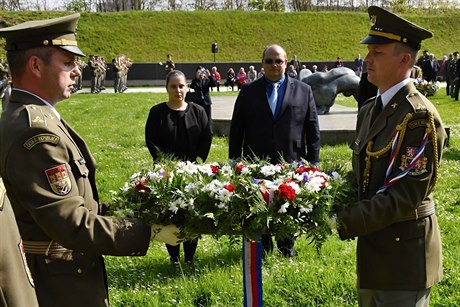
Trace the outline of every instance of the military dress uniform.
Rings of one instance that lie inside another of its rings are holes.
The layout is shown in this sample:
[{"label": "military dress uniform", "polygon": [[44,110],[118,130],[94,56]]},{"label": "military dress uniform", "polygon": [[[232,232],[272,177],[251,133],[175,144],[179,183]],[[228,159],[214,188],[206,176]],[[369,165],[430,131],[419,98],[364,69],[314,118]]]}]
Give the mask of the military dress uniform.
[{"label": "military dress uniform", "polygon": [[[442,279],[442,243],[433,198],[433,190],[436,183],[442,152],[447,136],[440,117],[436,109],[428,99],[417,91],[411,79],[407,78],[399,81],[377,98],[370,98],[358,112],[355,141],[351,146],[353,153],[352,165],[358,188],[358,203],[338,213],[339,236],[344,240],[358,237],[357,248],[357,269],[360,306],[428,306],[430,288]],[[371,29],[368,36],[360,43],[367,44],[385,44],[398,42],[409,45],[414,51],[419,50],[421,41],[432,36],[432,33],[379,7],[371,6],[368,11],[371,22]],[[383,300],[391,300],[391,305],[374,301],[375,296]],[[398,296],[403,292],[409,295]],[[384,95],[385,104],[381,104]]]},{"label": "military dress uniform", "polygon": [[11,205],[6,195],[6,191],[2,180],[0,177],[0,233],[1,237],[0,254],[0,306],[11,307],[38,307],[38,303],[35,292],[34,282],[27,264],[21,237],[19,233]]},{"label": "military dress uniform", "polygon": [[[41,306],[108,306],[107,276],[102,255],[145,255],[149,246],[151,231],[150,226],[138,221],[118,221],[101,215],[95,179],[95,161],[83,139],[67,124],[61,119],[57,111],[36,95],[13,87],[10,99],[0,119],[0,173],[3,178],[8,195],[14,210],[17,222],[23,241],[24,248],[35,285],[38,300]],[[7,47],[23,49],[38,46],[44,42],[81,56],[85,56],[77,47],[74,33],[79,14],[73,14],[65,17],[22,24],[8,28],[0,29],[0,36],[6,37]],[[26,47],[20,48],[22,38]]]}]

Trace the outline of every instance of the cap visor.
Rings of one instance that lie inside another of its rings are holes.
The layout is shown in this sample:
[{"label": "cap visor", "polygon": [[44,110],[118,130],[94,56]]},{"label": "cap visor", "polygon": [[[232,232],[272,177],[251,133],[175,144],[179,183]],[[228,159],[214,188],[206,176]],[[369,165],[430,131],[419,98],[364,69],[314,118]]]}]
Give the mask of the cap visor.
[{"label": "cap visor", "polygon": [[387,44],[396,42],[397,41],[393,40],[383,37],[371,35],[366,36],[361,42],[361,44]]},{"label": "cap visor", "polygon": [[86,55],[76,46],[56,46],[60,48],[61,48],[78,56],[80,56],[85,57]]}]

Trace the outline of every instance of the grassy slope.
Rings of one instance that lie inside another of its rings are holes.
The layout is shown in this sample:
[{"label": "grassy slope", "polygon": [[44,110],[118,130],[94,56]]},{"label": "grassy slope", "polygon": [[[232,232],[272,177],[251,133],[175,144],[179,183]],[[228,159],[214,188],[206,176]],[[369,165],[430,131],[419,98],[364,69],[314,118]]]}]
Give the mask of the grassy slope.
[{"label": "grassy slope", "polygon": [[[102,13],[83,13],[78,28],[78,37],[82,50],[88,54],[100,54],[110,58],[120,53],[125,53],[138,62],[164,62],[166,53],[172,53],[175,62],[203,62],[214,61],[210,46],[214,41],[219,43],[219,52],[215,59],[222,62],[259,60],[264,46],[271,43],[278,43],[284,46],[290,58],[296,53],[300,60],[334,60],[338,55],[347,60],[353,60],[357,53],[366,54],[366,47],[358,43],[366,35],[369,25],[367,13],[361,12],[313,12],[291,13],[224,11],[172,12],[140,12]],[[424,26],[434,32],[435,38],[426,41],[423,47],[435,53],[439,58],[457,47],[458,35],[452,35],[452,29],[456,27],[460,15],[460,11],[450,14],[428,15],[421,14],[403,15],[408,19]],[[62,12],[0,12],[0,20],[4,20],[9,24],[30,19],[39,19],[66,14]]]}]

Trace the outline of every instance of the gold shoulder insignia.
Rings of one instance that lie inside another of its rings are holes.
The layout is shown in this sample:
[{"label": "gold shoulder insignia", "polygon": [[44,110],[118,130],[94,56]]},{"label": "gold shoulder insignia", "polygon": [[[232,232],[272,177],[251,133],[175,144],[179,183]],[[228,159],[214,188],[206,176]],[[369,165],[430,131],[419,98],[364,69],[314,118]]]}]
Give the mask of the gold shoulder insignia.
[{"label": "gold shoulder insignia", "polygon": [[416,93],[411,93],[405,97],[407,98],[407,99],[410,103],[414,109],[414,111],[424,111],[427,109],[425,100],[426,98],[420,94]]},{"label": "gold shoulder insignia", "polygon": [[38,107],[34,105],[25,106],[29,116],[29,125],[30,127],[47,126],[45,116],[39,107]]},{"label": "gold shoulder insignia", "polygon": [[35,145],[42,143],[49,143],[55,145],[59,144],[60,137],[56,135],[52,134],[39,134],[30,138],[25,142],[23,143],[23,147],[30,151]]}]

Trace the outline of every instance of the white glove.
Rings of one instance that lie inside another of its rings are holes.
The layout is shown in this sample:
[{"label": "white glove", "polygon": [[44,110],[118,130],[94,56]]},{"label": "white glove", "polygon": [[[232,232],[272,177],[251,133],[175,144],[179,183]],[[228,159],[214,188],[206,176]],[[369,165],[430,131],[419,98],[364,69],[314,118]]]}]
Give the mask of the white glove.
[{"label": "white glove", "polygon": [[151,235],[151,240],[154,240],[172,245],[178,245],[180,242],[178,235],[180,231],[175,225],[171,224],[166,226],[162,225],[152,225],[151,230],[152,230]]},{"label": "white glove", "polygon": [[330,225],[331,229],[337,229],[337,216],[334,212],[330,218]]}]

